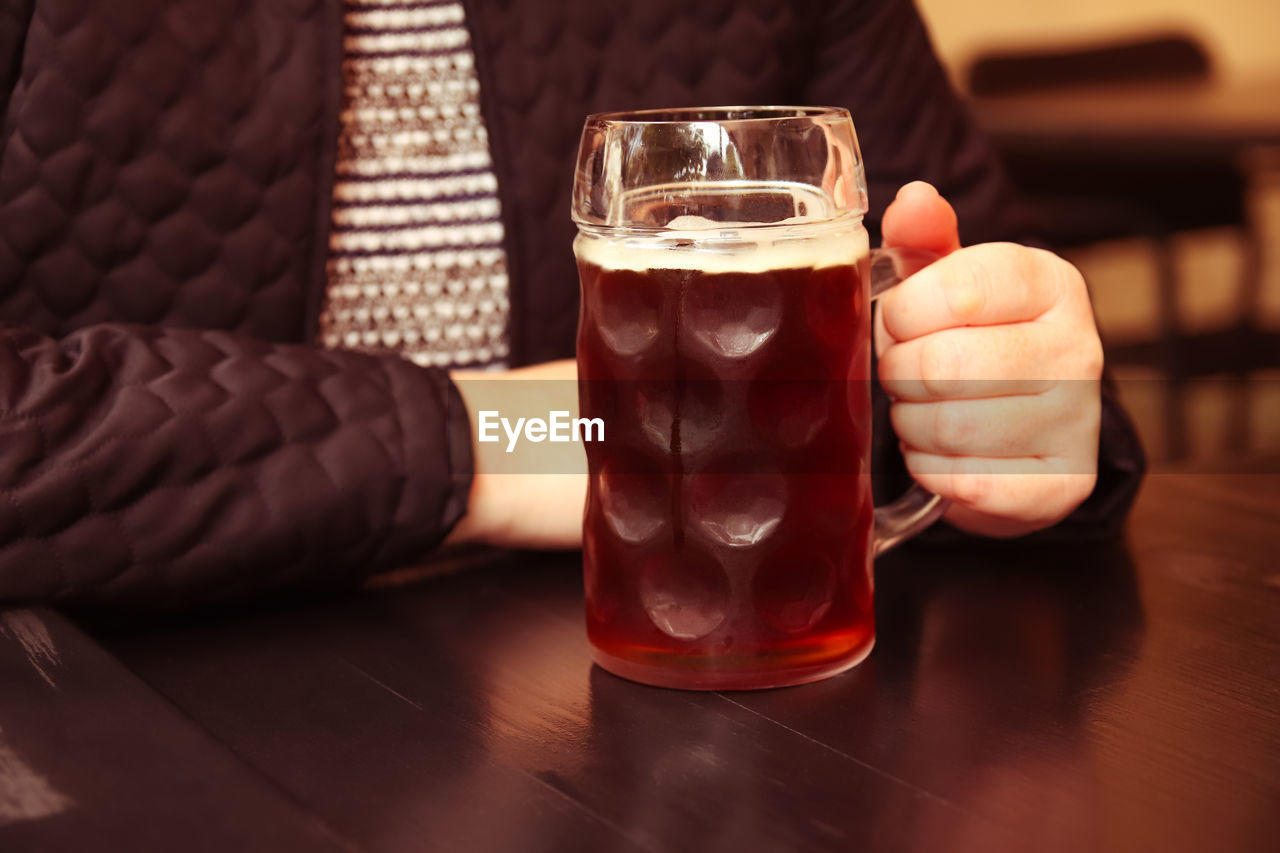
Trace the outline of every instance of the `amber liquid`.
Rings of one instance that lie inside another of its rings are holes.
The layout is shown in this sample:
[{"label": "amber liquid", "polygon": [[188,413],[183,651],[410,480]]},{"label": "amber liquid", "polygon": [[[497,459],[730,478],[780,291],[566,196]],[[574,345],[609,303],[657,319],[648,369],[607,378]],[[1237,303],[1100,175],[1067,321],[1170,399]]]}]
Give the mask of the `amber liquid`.
[{"label": "amber liquid", "polygon": [[604,418],[606,441],[587,445],[590,479],[584,545],[587,625],[598,663],[619,675],[652,684],[699,689],[749,689],[814,681],[852,666],[869,652],[874,632],[869,543],[872,508],[867,468],[871,422],[869,388],[870,332],[861,258],[839,265],[746,272],[687,269],[606,269],[579,256],[582,298],[578,353],[582,415]]}]

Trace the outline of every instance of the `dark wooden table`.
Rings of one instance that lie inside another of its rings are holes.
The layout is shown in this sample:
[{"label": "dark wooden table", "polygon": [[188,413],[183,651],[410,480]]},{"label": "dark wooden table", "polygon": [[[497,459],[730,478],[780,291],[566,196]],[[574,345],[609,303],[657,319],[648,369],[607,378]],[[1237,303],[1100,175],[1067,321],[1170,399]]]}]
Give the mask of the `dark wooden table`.
[{"label": "dark wooden table", "polygon": [[[509,555],[466,571],[335,601],[219,613],[124,629],[81,628],[51,609],[18,609],[0,613],[0,850],[674,851],[920,850],[1003,851],[1272,851],[1280,837],[1280,473],[1181,473],[1150,476],[1122,547],[1035,548],[1022,545],[903,548],[878,563],[879,644],[867,662],[843,677],[804,687],[747,694],[699,694],[648,688],[612,677],[588,664],[576,555]],[[1275,462],[1241,469],[1277,472]]]}]

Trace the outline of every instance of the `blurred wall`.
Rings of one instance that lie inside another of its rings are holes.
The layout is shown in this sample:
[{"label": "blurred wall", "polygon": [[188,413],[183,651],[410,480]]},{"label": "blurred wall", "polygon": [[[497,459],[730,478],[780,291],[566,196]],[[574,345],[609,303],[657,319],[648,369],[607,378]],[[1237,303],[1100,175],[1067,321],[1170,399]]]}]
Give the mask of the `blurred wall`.
[{"label": "blurred wall", "polygon": [[1261,74],[1280,76],[1280,51],[1275,47],[1280,29],[1280,0],[1073,0],[1054,3],[1043,0],[915,0],[930,25],[936,48],[959,82],[972,57],[986,49],[1043,45],[1143,33],[1151,29],[1181,29],[1200,36],[1209,48],[1223,77],[1238,78]]}]

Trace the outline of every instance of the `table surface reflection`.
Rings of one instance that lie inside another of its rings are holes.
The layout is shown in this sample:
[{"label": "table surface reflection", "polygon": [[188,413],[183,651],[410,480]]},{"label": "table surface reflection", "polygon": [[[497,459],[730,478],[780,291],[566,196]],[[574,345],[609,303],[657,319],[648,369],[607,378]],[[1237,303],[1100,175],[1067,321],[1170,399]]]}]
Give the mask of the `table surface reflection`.
[{"label": "table surface reflection", "polygon": [[131,627],[81,629],[50,609],[0,612],[0,849],[596,851],[999,850],[1272,850],[1280,829],[1280,474],[1180,473],[1149,477],[1122,546],[1066,548],[1003,544],[906,547],[877,564],[878,645],[868,661],[844,676],[804,687],[753,693],[686,693],[630,684],[590,666],[583,630],[577,555],[513,555],[407,586],[289,608],[259,607]]}]

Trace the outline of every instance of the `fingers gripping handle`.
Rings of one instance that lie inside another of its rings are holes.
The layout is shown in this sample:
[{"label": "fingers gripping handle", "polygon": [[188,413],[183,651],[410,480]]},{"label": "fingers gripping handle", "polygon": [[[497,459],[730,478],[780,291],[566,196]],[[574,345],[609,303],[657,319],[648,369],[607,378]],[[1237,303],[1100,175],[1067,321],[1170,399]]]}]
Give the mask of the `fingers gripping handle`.
[{"label": "fingers gripping handle", "polygon": [[[941,518],[949,504],[946,500],[928,491],[917,483],[913,483],[909,490],[895,501],[874,511],[874,538],[873,553],[877,556],[917,534]],[[903,249],[879,249],[872,251],[870,259],[870,290],[872,302],[891,288],[938,258],[937,254],[921,250]]]}]

